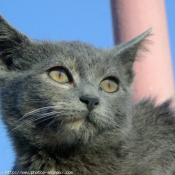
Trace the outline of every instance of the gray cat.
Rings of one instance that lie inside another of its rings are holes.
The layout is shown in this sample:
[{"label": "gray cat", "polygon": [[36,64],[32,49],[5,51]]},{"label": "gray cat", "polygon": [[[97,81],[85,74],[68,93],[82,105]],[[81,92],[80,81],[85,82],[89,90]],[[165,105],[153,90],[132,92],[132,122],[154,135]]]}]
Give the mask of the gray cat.
[{"label": "gray cat", "polygon": [[138,52],[144,49],[144,43],[151,30],[148,30],[130,41],[116,47],[112,49],[104,50],[79,42],[42,42],[31,40],[27,37],[19,32],[6,22],[1,15],[0,20],[0,78],[2,109],[3,120],[8,130],[13,143],[16,154],[16,160],[13,171],[27,172],[36,171],[35,174],[48,173],[56,173],[82,175],[175,175],[175,123],[174,112],[171,108],[171,99],[156,107],[153,100],[143,100],[137,104],[133,104],[131,98],[131,92],[134,76],[132,65],[138,56]]}]

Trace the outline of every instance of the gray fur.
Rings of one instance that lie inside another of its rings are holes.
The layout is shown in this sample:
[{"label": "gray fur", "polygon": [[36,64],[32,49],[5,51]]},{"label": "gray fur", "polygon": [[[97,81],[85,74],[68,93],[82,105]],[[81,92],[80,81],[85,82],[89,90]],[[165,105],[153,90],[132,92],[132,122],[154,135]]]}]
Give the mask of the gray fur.
[{"label": "gray fur", "polygon": [[[0,78],[2,109],[3,120],[6,125],[13,143],[16,154],[16,161],[13,170],[32,171],[32,170],[49,171],[71,171],[77,175],[154,175],[171,175],[175,174],[175,129],[174,112],[170,109],[171,101],[168,101],[157,107],[154,106],[154,102],[149,100],[143,100],[137,104],[132,104],[131,97],[131,92],[134,76],[132,66],[135,60],[138,56],[138,52],[143,49],[145,40],[150,33],[150,29],[139,36],[128,42],[108,50],[104,50],[79,42],[42,42],[31,40],[9,25],[1,15],[0,20]],[[48,69],[56,66],[61,66],[66,68],[73,77],[73,83],[64,84],[60,84],[52,80],[47,73]],[[113,93],[106,93],[99,88],[99,83],[107,77],[117,77],[119,84],[119,88],[117,92]],[[88,110],[85,103],[79,101],[82,96],[99,99],[99,104],[92,110]]]}]

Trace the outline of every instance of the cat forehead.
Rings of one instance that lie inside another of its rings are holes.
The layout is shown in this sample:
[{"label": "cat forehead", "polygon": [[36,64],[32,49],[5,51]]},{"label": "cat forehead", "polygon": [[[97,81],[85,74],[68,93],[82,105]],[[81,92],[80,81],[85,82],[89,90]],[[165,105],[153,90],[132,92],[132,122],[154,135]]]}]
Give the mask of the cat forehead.
[{"label": "cat forehead", "polygon": [[[73,41],[75,42],[67,42],[51,43],[53,44],[55,48],[54,51],[52,49],[50,55],[50,59],[46,58],[46,62],[47,61],[52,64],[61,64],[61,66],[65,66],[71,69],[81,68],[88,69],[99,66],[100,67],[112,67],[113,63],[111,64],[113,58],[110,55],[110,54],[109,50],[106,50],[94,47],[94,46],[77,41]],[[115,61],[117,61],[116,58]]]},{"label": "cat forehead", "polygon": [[[60,42],[58,45],[58,49],[59,47],[58,53],[59,53],[66,57],[66,58],[63,59],[69,58],[73,58],[78,60],[78,59],[86,61],[90,61],[96,59],[102,59],[104,54],[104,50],[100,49],[88,44],[83,43],[78,41],[73,41],[75,42]],[[86,60],[84,59],[89,58]]]}]

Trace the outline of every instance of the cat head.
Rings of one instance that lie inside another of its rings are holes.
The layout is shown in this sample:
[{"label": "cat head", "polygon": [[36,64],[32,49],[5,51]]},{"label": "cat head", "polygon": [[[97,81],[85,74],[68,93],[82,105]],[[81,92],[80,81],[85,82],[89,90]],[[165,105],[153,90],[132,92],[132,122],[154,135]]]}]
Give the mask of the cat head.
[{"label": "cat head", "polygon": [[150,34],[150,29],[130,41],[115,47],[111,49],[103,50],[81,42],[49,42],[45,41],[41,42],[32,40],[15,29],[5,21],[1,15],[0,20],[0,82],[3,119],[16,143],[22,145],[28,143],[35,145],[69,145],[81,143],[87,143],[98,135],[111,130],[116,129],[121,130],[126,124],[131,114],[130,106],[131,100],[131,89],[134,77],[133,64],[143,46],[145,39]]}]

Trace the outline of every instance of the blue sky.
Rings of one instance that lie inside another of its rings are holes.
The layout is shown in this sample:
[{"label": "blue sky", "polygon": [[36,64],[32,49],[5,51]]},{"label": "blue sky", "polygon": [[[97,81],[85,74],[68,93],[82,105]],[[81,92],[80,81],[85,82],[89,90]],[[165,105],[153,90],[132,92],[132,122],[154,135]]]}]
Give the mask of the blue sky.
[{"label": "blue sky", "polygon": [[[110,6],[109,0],[76,0],[72,1],[64,0],[53,0],[49,1],[37,0],[38,1],[30,0],[32,1],[17,0],[13,1],[1,0],[0,3],[0,12],[12,25],[23,33],[27,35],[31,38],[42,40],[46,40],[48,39],[52,41],[59,40],[78,40],[92,44],[99,47],[106,48],[112,47],[114,45],[113,41],[112,24]],[[3,124],[0,117],[0,174],[5,174],[5,170],[11,170],[14,160],[14,154],[7,133]],[[175,26],[174,22],[175,16],[175,0],[167,0],[166,3],[167,18],[168,20],[169,34],[173,61],[173,67],[175,67]]]}]

